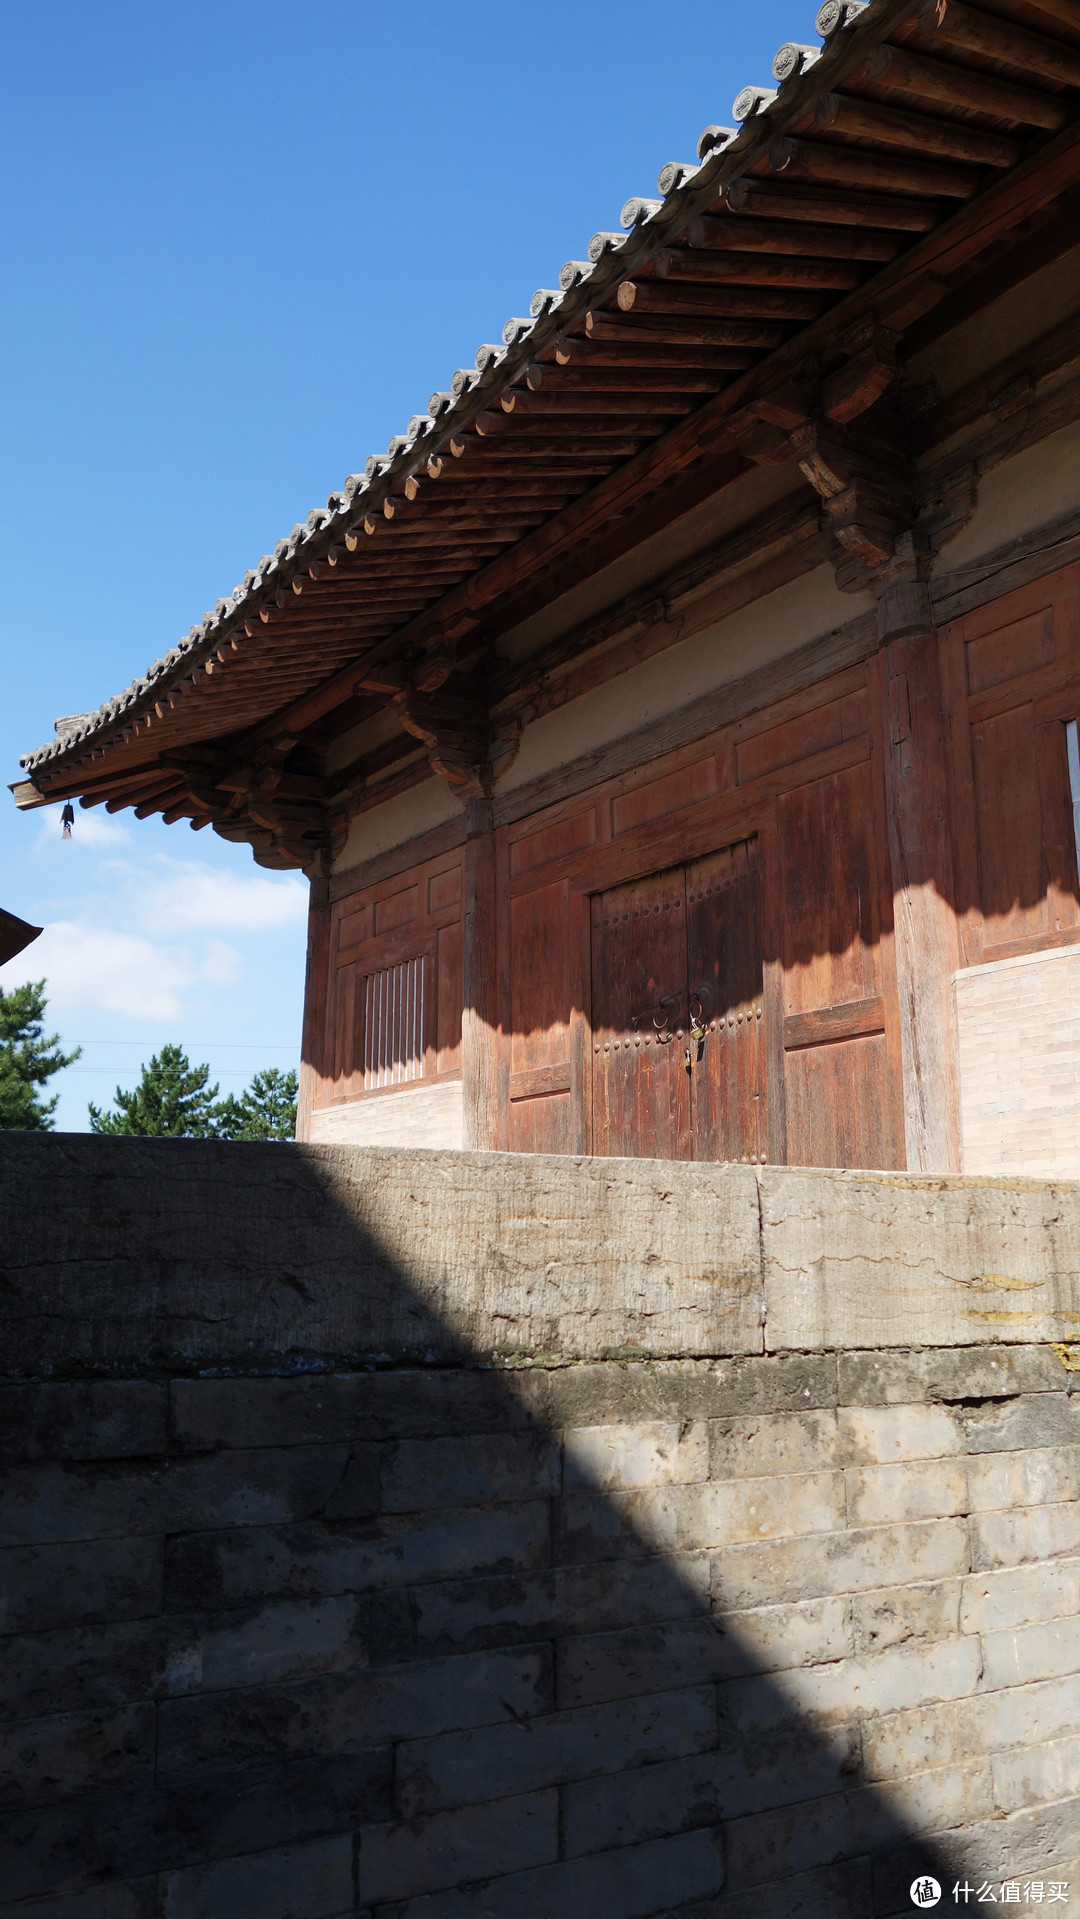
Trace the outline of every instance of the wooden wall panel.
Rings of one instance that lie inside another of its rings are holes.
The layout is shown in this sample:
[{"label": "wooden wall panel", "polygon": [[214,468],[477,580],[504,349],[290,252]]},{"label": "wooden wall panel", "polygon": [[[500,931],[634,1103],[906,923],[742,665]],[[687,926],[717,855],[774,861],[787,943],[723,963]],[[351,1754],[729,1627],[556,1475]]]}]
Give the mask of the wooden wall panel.
[{"label": "wooden wall panel", "polygon": [[888,1170],[903,1165],[903,1140],[897,1125],[897,1102],[889,1096],[889,1067],[885,1036],[880,1033],[787,1052],[786,1061],[787,1163],[823,1167],[870,1167]]},{"label": "wooden wall panel", "polygon": [[1002,948],[1020,951],[1022,943],[1035,948],[1058,935],[1080,927],[1080,905],[1064,725],[1059,719],[1037,723],[1033,703],[1025,702],[972,727],[984,957],[1007,957]]},{"label": "wooden wall panel", "polygon": [[604,1155],[687,1159],[693,1157],[689,1077],[684,1066],[684,1035],[687,1011],[685,871],[681,866],[592,896],[592,1151]]},{"label": "wooden wall panel", "polygon": [[510,1151],[572,1151],[571,1050],[570,1028],[572,1011],[570,887],[565,879],[517,895],[509,903],[510,1024],[509,1039],[509,1109],[507,1117]]},{"label": "wooden wall panel", "polygon": [[777,803],[781,847],[784,990],[784,1014],[798,1014],[874,997],[882,990],[877,948],[880,931],[878,886],[872,838],[875,809],[869,761],[782,794]]},{"label": "wooden wall panel", "polygon": [[1049,931],[1046,894],[1048,874],[1044,856],[1034,721],[1030,702],[975,725],[972,733],[984,940],[991,945]]},{"label": "wooden wall panel", "polygon": [[968,965],[1012,957],[1080,939],[1080,901],[1063,724],[1080,710],[1080,567],[1073,565],[1035,581],[952,622],[941,634],[942,682],[947,689],[954,868],[963,962]]},{"label": "wooden wall panel", "polygon": [[[460,1074],[462,1011],[462,852],[458,849],[377,884],[339,897],[329,909],[328,982],[321,1011],[323,1066],[312,1094],[312,1108],[401,1093],[403,1083],[419,1086]],[[392,988],[394,971],[413,966],[412,995],[419,991],[419,976],[414,962],[423,961],[423,1007],[382,1005]],[[366,1072],[365,1006],[370,1002],[378,1033],[367,1034],[381,1063],[368,1059]],[[400,1073],[387,1066],[387,1046],[393,1054],[399,1027],[403,1054]]]},{"label": "wooden wall panel", "polygon": [[573,1150],[572,1139],[573,1122],[571,1093],[569,1089],[561,1092],[536,1095],[528,1098],[511,1098],[508,1119],[510,1151],[532,1153],[565,1153]]},{"label": "wooden wall panel", "polygon": [[697,1048],[691,1079],[694,1154],[697,1159],[766,1163],[769,1138],[758,857],[756,840],[742,841],[689,865],[686,871],[689,1010],[706,1031]]},{"label": "wooden wall panel", "polygon": [[590,807],[516,838],[511,844],[510,871],[513,876],[528,873],[554,860],[567,857],[595,844],[597,837],[596,809]]},{"label": "wooden wall panel", "polygon": [[635,787],[632,791],[617,795],[612,802],[612,833],[616,836],[712,797],[718,791],[716,760],[711,755],[659,778]]},{"label": "wooden wall panel", "polygon": [[975,635],[966,642],[966,650],[969,692],[973,695],[987,691],[1052,663],[1055,658],[1054,622],[1052,608],[1044,607],[1035,613],[986,633]]},{"label": "wooden wall panel", "polygon": [[463,990],[463,951],[462,926],[459,920],[440,929],[437,935],[436,984],[437,1010],[436,1043],[436,1069],[439,1074],[460,1072]]}]

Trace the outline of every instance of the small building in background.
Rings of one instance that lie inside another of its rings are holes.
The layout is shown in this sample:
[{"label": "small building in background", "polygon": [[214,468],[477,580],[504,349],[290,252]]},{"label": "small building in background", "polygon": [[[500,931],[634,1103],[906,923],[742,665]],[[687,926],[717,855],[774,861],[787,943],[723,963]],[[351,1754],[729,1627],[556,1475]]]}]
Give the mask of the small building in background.
[{"label": "small building in background", "polygon": [[249,843],[260,864],[309,874],[311,905],[300,1136],[316,1140],[1080,1177],[1080,749],[1080,12],[1072,1],[826,0],[815,43],[781,48],[771,84],[738,95],[732,128],[707,128],[693,160],[664,166],[655,195],[628,200],[617,231],[603,232],[395,437],[129,689],[25,757],[16,803],[124,806]]}]

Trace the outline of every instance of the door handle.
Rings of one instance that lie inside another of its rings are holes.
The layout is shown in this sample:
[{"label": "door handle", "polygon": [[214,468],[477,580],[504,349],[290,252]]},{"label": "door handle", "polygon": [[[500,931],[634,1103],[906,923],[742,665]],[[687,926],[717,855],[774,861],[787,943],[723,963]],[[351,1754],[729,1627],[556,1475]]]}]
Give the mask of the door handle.
[{"label": "door handle", "polygon": [[686,1071],[692,1073],[694,1065],[702,1061],[707,1034],[706,1014],[704,1002],[711,998],[710,989],[706,986],[701,986],[689,995],[690,1035],[691,1045],[686,1049],[685,1056]]},{"label": "door handle", "polygon": [[674,1015],[670,1009],[678,1009],[679,995],[673,991],[660,996],[657,1002],[644,1012],[635,1013],[631,1017],[631,1026],[637,1031],[643,1022],[650,1021],[655,1031],[658,1044],[670,1043],[674,1036],[671,1028]]}]

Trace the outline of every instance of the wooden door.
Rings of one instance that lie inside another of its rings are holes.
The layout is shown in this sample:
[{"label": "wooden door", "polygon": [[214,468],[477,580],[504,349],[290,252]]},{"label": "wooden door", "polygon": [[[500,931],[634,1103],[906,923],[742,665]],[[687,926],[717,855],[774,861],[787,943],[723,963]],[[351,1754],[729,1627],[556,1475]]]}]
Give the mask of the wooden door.
[{"label": "wooden door", "polygon": [[[593,1063],[593,1151],[598,1154],[687,1159],[765,1161],[767,1148],[761,951],[756,840],[749,840],[682,867],[593,896],[592,909]],[[703,1036],[694,1041],[692,1021]]]},{"label": "wooden door", "polygon": [[680,867],[592,896],[592,1103],[594,1152],[599,1155],[683,1159],[693,1158],[689,1083],[684,1060],[687,989],[685,871]]},{"label": "wooden door", "polygon": [[764,1163],[767,1158],[766,1063],[763,1011],[763,981],[757,839],[745,840],[696,862],[686,869],[689,1012],[704,1030],[704,1039],[695,1045],[690,1078],[695,1159]]}]

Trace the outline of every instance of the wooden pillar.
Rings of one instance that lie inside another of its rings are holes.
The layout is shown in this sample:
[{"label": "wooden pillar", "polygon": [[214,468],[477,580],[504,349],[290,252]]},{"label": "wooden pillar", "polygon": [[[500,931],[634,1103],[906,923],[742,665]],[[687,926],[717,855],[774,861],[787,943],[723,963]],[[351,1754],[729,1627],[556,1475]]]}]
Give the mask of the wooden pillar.
[{"label": "wooden pillar", "polygon": [[330,1014],[330,941],[331,915],[329,879],[312,877],[310,885],[306,969],[296,1136],[299,1141],[309,1137],[311,1110],[318,1102],[321,1079],[323,1075]]},{"label": "wooden pillar", "polygon": [[462,1068],[464,1100],[463,1147],[475,1150],[494,1149],[498,1143],[497,1054],[498,996],[497,989],[495,840],[491,801],[485,798],[466,801],[465,889],[463,927],[463,985]]},{"label": "wooden pillar", "polygon": [[935,1173],[959,1172],[962,1161],[951,977],[959,962],[947,789],[946,747],[936,630],[933,624],[929,587],[920,581],[887,586],[878,603],[878,629],[884,656],[886,787],[894,908],[894,933],[902,1047],[907,1170]]}]

